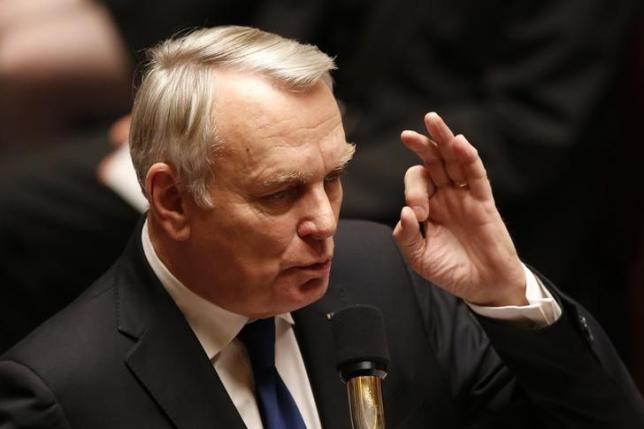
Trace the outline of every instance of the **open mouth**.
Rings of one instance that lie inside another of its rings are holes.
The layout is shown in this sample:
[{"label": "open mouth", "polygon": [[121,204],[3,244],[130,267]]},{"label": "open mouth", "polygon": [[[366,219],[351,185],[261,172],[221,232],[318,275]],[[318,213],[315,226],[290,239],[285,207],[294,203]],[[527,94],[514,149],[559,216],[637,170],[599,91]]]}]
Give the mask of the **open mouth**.
[{"label": "open mouth", "polygon": [[326,260],[320,262],[307,265],[300,265],[289,268],[286,272],[303,272],[313,274],[322,274],[329,270],[331,263],[331,258],[327,258]]},{"label": "open mouth", "polygon": [[330,258],[326,260],[325,261],[308,265],[304,266],[296,267],[303,270],[312,271],[323,271],[329,268],[331,264],[331,260]]}]

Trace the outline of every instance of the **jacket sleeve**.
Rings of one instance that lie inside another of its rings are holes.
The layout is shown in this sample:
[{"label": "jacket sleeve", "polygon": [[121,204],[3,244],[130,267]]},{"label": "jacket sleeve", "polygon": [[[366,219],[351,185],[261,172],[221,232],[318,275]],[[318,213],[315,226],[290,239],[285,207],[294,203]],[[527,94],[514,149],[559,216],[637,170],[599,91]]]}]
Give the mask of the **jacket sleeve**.
[{"label": "jacket sleeve", "polygon": [[561,293],[546,279],[541,279],[561,305],[563,313],[560,319],[550,326],[539,329],[528,329],[476,315],[460,300],[414,275],[414,281],[429,338],[440,366],[447,373],[454,402],[465,427],[488,428],[510,427],[561,428],[644,428],[644,402],[603,330],[585,309]]},{"label": "jacket sleeve", "polygon": [[591,427],[636,428],[644,427],[644,402],[604,331],[594,319],[583,307],[559,292],[554,285],[542,278],[549,290],[555,295],[563,309],[563,314],[557,322],[545,328],[532,330],[519,328],[483,317],[478,317],[495,350],[516,378],[518,386],[525,392],[529,400],[540,412],[540,418],[557,427]]},{"label": "jacket sleeve", "polygon": [[29,368],[14,361],[5,360],[0,362],[0,427],[4,429],[27,428],[69,429],[70,426],[65,417],[62,409],[51,391],[39,376]]}]

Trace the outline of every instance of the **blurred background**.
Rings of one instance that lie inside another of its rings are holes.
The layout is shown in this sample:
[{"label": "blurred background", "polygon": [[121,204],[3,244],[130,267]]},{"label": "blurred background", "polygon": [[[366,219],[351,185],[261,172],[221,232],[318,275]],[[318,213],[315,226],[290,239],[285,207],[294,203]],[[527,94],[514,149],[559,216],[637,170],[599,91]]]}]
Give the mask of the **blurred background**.
[{"label": "blurred background", "polygon": [[406,128],[422,130],[422,116],[436,110],[456,132],[464,134],[479,150],[489,172],[498,205],[523,259],[596,314],[640,386],[644,389],[644,269],[644,153],[641,126],[644,121],[644,18],[640,0],[490,1],[447,0],[185,1],[0,0],[0,352],[8,347],[80,293],[110,265],[119,254],[141,213],[109,186],[99,173],[107,156],[127,140],[127,117],[147,47],[189,28],[227,24],[251,25],[316,45],[336,58],[339,69],[334,75],[349,140],[355,142],[359,152],[344,181],[345,199],[342,216],[366,218],[394,225],[403,202],[402,176],[415,159],[399,144],[399,132]]}]

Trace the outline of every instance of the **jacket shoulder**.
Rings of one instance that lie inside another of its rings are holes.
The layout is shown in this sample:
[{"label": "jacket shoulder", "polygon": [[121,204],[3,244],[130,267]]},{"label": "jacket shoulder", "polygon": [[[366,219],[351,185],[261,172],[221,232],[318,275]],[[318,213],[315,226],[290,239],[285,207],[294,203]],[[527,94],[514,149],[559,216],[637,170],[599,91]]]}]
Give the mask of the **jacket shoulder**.
[{"label": "jacket shoulder", "polygon": [[110,271],[98,280],[80,296],[66,307],[46,321],[1,356],[0,361],[8,361],[22,363],[43,378],[51,380],[64,379],[73,371],[79,371],[90,362],[97,360],[101,350],[104,350],[104,344],[114,337],[117,330],[114,293],[114,275]]}]

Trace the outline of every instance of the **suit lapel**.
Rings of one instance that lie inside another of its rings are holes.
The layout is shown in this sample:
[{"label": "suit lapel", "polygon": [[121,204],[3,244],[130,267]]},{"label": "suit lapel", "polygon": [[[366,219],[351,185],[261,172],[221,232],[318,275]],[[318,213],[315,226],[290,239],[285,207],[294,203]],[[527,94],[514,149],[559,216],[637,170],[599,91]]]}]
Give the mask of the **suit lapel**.
[{"label": "suit lapel", "polygon": [[153,273],[144,257],[140,242],[140,228],[133,236],[121,260],[120,277],[118,283],[117,304],[119,331],[137,341],[125,358],[125,363],[141,384],[177,428],[190,428],[199,427],[246,428],[211,363],[182,314]]},{"label": "suit lapel", "polygon": [[346,388],[340,379],[335,367],[334,346],[330,323],[327,318],[327,314],[344,306],[341,298],[342,288],[336,287],[328,290],[324,298],[314,304],[293,313],[295,324],[295,331],[299,346],[302,353],[320,417],[323,428],[344,429],[351,429],[351,425]]},{"label": "suit lapel", "polygon": [[178,428],[186,428],[203,427],[205,422],[213,422],[207,426],[227,428],[245,428],[243,422],[204,351],[190,332],[173,323],[163,323],[148,330],[134,347],[125,362],[140,382]]}]

